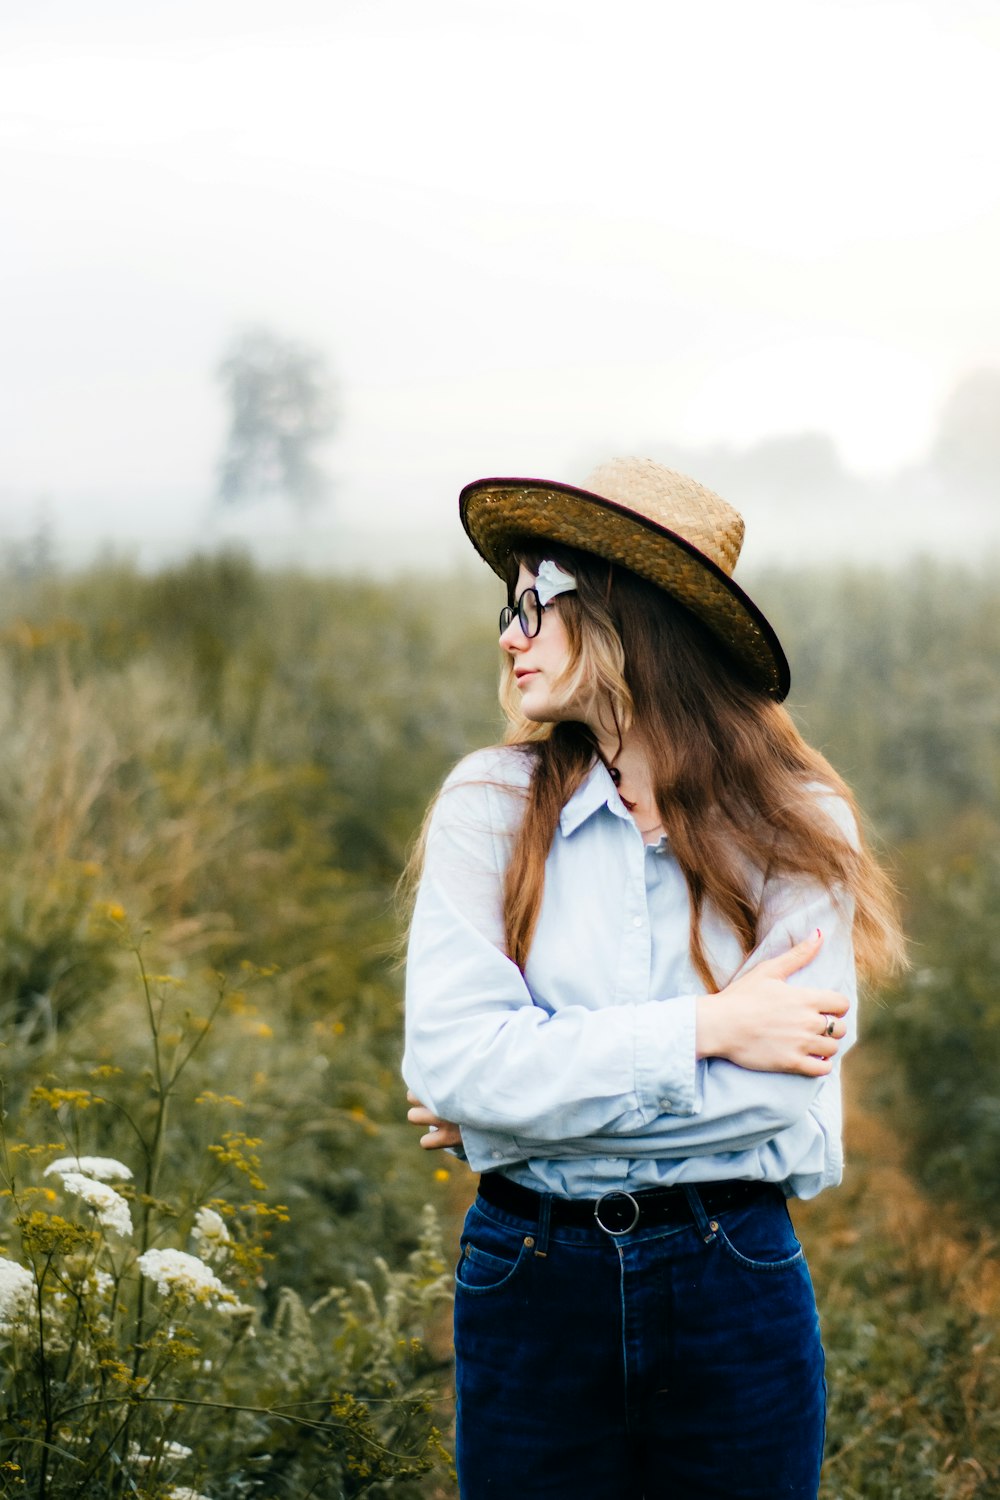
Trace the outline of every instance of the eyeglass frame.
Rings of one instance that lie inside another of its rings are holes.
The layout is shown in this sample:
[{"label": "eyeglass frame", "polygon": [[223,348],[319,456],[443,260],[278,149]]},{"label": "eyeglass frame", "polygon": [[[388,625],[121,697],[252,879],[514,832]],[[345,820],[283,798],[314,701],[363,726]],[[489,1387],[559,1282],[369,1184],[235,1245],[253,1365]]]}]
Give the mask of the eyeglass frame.
[{"label": "eyeglass frame", "polygon": [[[548,606],[542,604],[537,588],[529,585],[523,590],[513,605],[508,604],[501,609],[499,617],[500,635],[504,634],[516,617],[523,634],[527,639],[534,639],[540,632],[543,613]],[[534,630],[529,630],[523,602],[529,594],[534,596],[537,612],[537,623]]]}]

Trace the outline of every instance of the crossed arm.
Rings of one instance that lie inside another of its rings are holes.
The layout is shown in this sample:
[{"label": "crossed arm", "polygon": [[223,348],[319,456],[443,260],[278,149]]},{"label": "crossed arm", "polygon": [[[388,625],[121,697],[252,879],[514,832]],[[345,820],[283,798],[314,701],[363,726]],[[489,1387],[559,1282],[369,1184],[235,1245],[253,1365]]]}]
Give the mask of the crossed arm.
[{"label": "crossed arm", "polygon": [[[830,1074],[849,1030],[847,1019],[851,1001],[838,990],[789,982],[818,957],[825,938],[818,929],[783,953],[753,965],[717,994],[698,996],[695,1001],[695,1050],[697,1059],[721,1059],[753,1072],[784,1074],[819,1080]],[[461,1124],[444,1118],[409,1091],[408,1121],[424,1130],[419,1145],[428,1151],[462,1145]]]}]

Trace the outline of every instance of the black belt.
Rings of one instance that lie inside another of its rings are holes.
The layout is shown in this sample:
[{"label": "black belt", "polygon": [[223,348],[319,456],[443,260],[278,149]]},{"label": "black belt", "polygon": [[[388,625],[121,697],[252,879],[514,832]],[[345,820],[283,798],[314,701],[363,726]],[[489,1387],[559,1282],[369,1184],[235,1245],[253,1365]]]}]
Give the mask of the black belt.
[{"label": "black belt", "polygon": [[[693,1222],[693,1216],[683,1187],[640,1189],[633,1193],[613,1189],[596,1199],[569,1199],[555,1196],[551,1198],[549,1226],[599,1227],[612,1235],[622,1235],[639,1228]],[[694,1185],[709,1219],[729,1209],[743,1206],[766,1196],[783,1196],[779,1188],[769,1182],[733,1180]],[[542,1195],[499,1173],[487,1173],[480,1178],[479,1195],[493,1206],[538,1224]]]}]

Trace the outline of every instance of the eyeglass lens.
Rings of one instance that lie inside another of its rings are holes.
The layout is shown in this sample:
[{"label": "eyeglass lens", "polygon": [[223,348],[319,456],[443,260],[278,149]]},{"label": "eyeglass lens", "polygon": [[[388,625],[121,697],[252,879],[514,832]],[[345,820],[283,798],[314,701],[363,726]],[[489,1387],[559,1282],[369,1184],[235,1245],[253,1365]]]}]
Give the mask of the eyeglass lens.
[{"label": "eyeglass lens", "polygon": [[523,591],[517,602],[516,609],[507,605],[500,611],[499,622],[501,634],[508,628],[516,614],[523,634],[528,638],[532,638],[539,633],[541,621],[541,608],[537,592],[534,588],[530,587]]}]

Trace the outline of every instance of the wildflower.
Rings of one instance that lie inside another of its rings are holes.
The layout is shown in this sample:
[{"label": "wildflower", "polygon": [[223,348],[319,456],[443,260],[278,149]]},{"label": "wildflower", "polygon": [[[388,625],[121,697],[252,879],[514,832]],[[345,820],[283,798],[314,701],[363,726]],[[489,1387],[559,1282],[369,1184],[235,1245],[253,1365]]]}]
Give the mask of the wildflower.
[{"label": "wildflower", "polygon": [[434,1171],[434,1180],[440,1183],[444,1183],[449,1181],[451,1175],[448,1169],[444,1168],[439,1168]]},{"label": "wildflower", "polygon": [[176,1487],[172,1487],[167,1493],[168,1500],[210,1500],[210,1498],[190,1488],[186,1487],[180,1488]]},{"label": "wildflower", "polygon": [[141,1273],[155,1282],[161,1295],[176,1295],[186,1301],[210,1302],[219,1297],[230,1300],[232,1296],[211,1269],[200,1259],[183,1251],[168,1248],[148,1250],[138,1257],[137,1265]]},{"label": "wildflower", "polygon": [[8,1332],[26,1317],[30,1307],[34,1291],[34,1282],[32,1273],[20,1264],[0,1256],[0,1331]]},{"label": "wildflower", "polygon": [[72,1255],[85,1250],[92,1251],[93,1230],[70,1221],[61,1215],[39,1210],[33,1210],[21,1218],[21,1230],[25,1251],[33,1256]]},{"label": "wildflower", "polygon": [[104,1182],[128,1180],[133,1177],[132,1169],[113,1158],[87,1156],[76,1158],[60,1158],[47,1166],[43,1175],[73,1173],[79,1173],[91,1178]]},{"label": "wildflower", "polygon": [[228,1256],[231,1244],[231,1237],[222,1216],[216,1211],[208,1207],[202,1207],[197,1211],[191,1237],[197,1242],[202,1255],[210,1262],[223,1262]]},{"label": "wildflower", "polygon": [[130,1236],[133,1228],[128,1205],[125,1199],[112,1188],[103,1183],[73,1171],[67,1171],[62,1174],[63,1187],[66,1191],[82,1198],[84,1202],[94,1210],[101,1226],[122,1236]]},{"label": "wildflower", "polygon": [[254,1149],[261,1144],[261,1139],[251,1137],[242,1132],[226,1131],[223,1136],[224,1145],[212,1144],[207,1148],[217,1159],[221,1165],[230,1166],[246,1175],[251,1186],[258,1190],[264,1190],[265,1185],[259,1175],[260,1160]]},{"label": "wildflower", "polygon": [[63,1104],[81,1110],[89,1108],[93,1104],[106,1102],[102,1097],[86,1089],[66,1089],[59,1087],[50,1088],[39,1084],[32,1091],[30,1098],[31,1104],[46,1103],[54,1110],[58,1110]]}]

